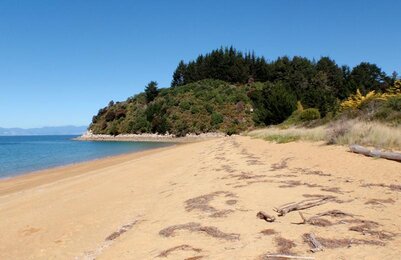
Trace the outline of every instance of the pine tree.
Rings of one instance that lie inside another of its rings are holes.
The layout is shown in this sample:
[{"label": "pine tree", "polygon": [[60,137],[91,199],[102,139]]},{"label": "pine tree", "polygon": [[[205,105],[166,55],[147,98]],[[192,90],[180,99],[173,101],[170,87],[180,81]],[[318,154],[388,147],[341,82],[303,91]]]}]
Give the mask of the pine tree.
[{"label": "pine tree", "polygon": [[181,60],[178,65],[175,71],[174,70],[173,79],[171,85],[173,87],[183,85],[185,84],[185,76],[187,68],[187,67],[184,62],[184,61]]},{"label": "pine tree", "polygon": [[159,93],[159,90],[157,86],[158,85],[156,81],[152,81],[148,83],[148,84],[145,88],[145,92],[147,103],[149,103],[155,99]]}]

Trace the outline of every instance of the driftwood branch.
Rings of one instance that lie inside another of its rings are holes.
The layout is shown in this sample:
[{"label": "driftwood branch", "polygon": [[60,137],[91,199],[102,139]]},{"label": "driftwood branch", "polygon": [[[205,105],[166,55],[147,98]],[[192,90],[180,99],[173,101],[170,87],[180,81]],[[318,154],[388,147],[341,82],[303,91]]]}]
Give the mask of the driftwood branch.
[{"label": "driftwood branch", "polygon": [[273,222],[275,221],[275,217],[268,214],[262,211],[261,211],[259,212],[258,212],[256,216],[259,218],[264,220],[268,222]]},{"label": "driftwood branch", "polygon": [[268,257],[275,258],[280,258],[295,259],[299,259],[312,260],[316,259],[314,257],[302,256],[287,255],[281,254],[268,254],[263,256],[266,258],[270,258]]},{"label": "driftwood branch", "polygon": [[310,243],[311,247],[312,245],[311,251],[314,253],[319,251],[323,251],[323,247],[321,243],[318,241],[313,233],[308,233],[304,235],[305,240]]},{"label": "driftwood branch", "polygon": [[316,225],[315,220],[319,220],[319,218],[324,216],[337,217],[344,217],[346,216],[351,217],[355,216],[352,214],[346,213],[339,210],[329,210],[331,211],[327,211],[318,214],[309,218],[305,218],[302,212],[300,211],[298,211],[299,214],[302,220],[302,222],[292,223],[293,224],[299,224],[297,225],[305,224],[309,224]]},{"label": "driftwood branch", "polygon": [[292,211],[301,210],[306,209],[324,204],[334,197],[330,196],[326,196],[328,197],[324,197],[317,199],[310,199],[301,201],[297,203],[294,203],[286,204],[278,208],[273,209],[278,213],[279,216],[283,216]]},{"label": "driftwood branch", "polygon": [[348,147],[350,148],[350,150],[355,153],[362,154],[366,156],[381,158],[383,158],[396,161],[401,162],[401,153],[392,152],[388,152],[377,150],[371,150],[365,147],[358,145],[352,145]]}]

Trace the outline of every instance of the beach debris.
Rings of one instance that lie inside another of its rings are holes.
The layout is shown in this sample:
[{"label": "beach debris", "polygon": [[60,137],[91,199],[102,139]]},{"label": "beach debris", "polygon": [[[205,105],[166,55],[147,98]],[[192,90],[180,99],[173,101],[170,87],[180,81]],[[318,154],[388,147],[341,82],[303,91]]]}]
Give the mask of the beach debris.
[{"label": "beach debris", "polygon": [[361,185],[361,187],[380,187],[387,188],[393,191],[401,192],[401,185],[395,184],[385,185],[387,184],[382,183],[376,184],[372,183],[369,183]]},{"label": "beach debris", "polygon": [[191,246],[186,244],[181,244],[183,245],[176,246],[166,250],[162,251],[157,257],[166,257],[171,253],[175,251],[181,250],[188,251],[193,251],[198,253],[202,251],[203,250],[199,248],[195,248]]},{"label": "beach debris", "polygon": [[138,221],[134,221],[130,223],[122,226],[120,229],[114,232],[107,237],[106,237],[105,241],[112,241],[119,237],[120,236],[124,233],[131,229]]},{"label": "beach debris", "polygon": [[307,233],[303,235],[305,241],[306,241],[312,246],[311,251],[311,252],[316,253],[316,252],[323,251],[323,245],[318,241],[313,233]]},{"label": "beach debris", "polygon": [[389,198],[387,199],[371,199],[368,201],[364,203],[367,204],[380,205],[386,203],[390,203],[392,204],[396,202],[393,199]]},{"label": "beach debris", "polygon": [[351,152],[365,155],[366,156],[374,157],[379,158],[383,158],[396,161],[401,162],[401,153],[393,152],[389,152],[377,150],[378,149],[371,150],[363,146],[357,145],[350,145],[349,147],[351,151]]},{"label": "beach debris", "polygon": [[288,239],[284,238],[280,236],[279,237],[275,237],[274,240],[278,249],[278,253],[283,254],[292,254],[292,253],[291,249],[297,246],[296,245],[293,241],[292,241]]},{"label": "beach debris", "polygon": [[278,214],[278,216],[283,216],[292,211],[307,209],[313,207],[321,205],[326,203],[331,199],[333,199],[333,196],[327,196],[322,198],[310,199],[305,200],[295,203],[291,203],[285,204],[281,206],[278,208],[274,208],[274,209]]},{"label": "beach debris", "polygon": [[273,222],[275,221],[275,217],[268,214],[262,211],[259,211],[256,216],[260,219],[262,219],[266,221],[267,222]]},{"label": "beach debris", "polygon": [[225,233],[221,231],[217,228],[212,226],[202,226],[200,223],[190,222],[189,223],[177,225],[174,225],[161,230],[158,234],[165,237],[171,237],[175,235],[175,231],[180,230],[186,230],[192,232],[197,232],[206,233],[206,234],[215,238],[222,239],[230,241],[235,240],[239,240],[240,236],[239,234],[233,233]]},{"label": "beach debris", "polygon": [[328,187],[326,188],[321,188],[321,191],[331,192],[339,194],[343,194],[343,193],[340,189],[339,187]]},{"label": "beach debris", "polygon": [[75,257],[74,259],[96,259],[100,254],[114,243],[116,239],[122,235],[124,233],[130,230],[135,225],[143,221],[144,220],[134,220],[129,223],[122,226],[116,231],[107,236],[103,242],[94,249],[92,250],[83,252],[83,255],[79,257]]},{"label": "beach debris", "polygon": [[196,260],[204,258],[204,256],[200,255],[202,256],[196,256],[183,259],[185,260]]},{"label": "beach debris", "polygon": [[[332,249],[339,248],[350,247],[353,245],[369,245],[384,246],[385,244],[384,242],[375,240],[355,239],[348,239],[344,238],[338,239],[331,239],[320,237],[315,237],[317,241],[319,241],[324,248],[328,248]],[[306,240],[306,235],[309,233],[307,233],[303,235],[304,241],[308,243],[311,246],[313,246],[307,238]]]},{"label": "beach debris", "polygon": [[[215,197],[219,196],[223,196],[226,198],[235,198],[236,196],[235,194],[230,192],[224,191],[218,191],[204,195],[199,196],[191,199],[189,199],[184,202],[186,211],[190,212],[194,210],[196,210],[207,213],[210,213],[209,217],[225,217],[229,214],[235,211],[231,209],[229,209],[221,210],[217,209],[209,204]],[[234,204],[225,203],[228,205],[232,205]],[[230,203],[231,203],[235,200],[231,200]]]},{"label": "beach debris", "polygon": [[229,209],[227,210],[221,210],[214,213],[210,215],[209,216],[209,217],[216,218],[226,217],[230,214],[234,212],[234,210]]},{"label": "beach debris", "polygon": [[320,217],[328,216],[336,218],[350,217],[354,217],[353,216],[352,214],[345,213],[339,210],[332,210],[324,212],[311,217],[308,219],[305,218],[301,211],[298,211],[299,214],[302,220],[302,222],[294,223],[291,224],[307,224],[324,227],[325,226],[330,226],[334,224],[328,220],[322,218]]},{"label": "beach debris", "polygon": [[288,157],[290,158],[286,158],[282,159],[279,163],[273,163],[271,166],[271,171],[274,171],[283,169],[288,167],[288,161],[294,158],[292,157]]},{"label": "beach debris", "polygon": [[231,200],[227,200],[226,203],[228,205],[235,205],[237,202],[237,200],[229,199]]},{"label": "beach debris", "polygon": [[277,259],[284,259],[282,258],[289,259],[301,259],[308,260],[312,260],[316,259],[314,257],[304,256],[289,255],[281,254],[265,254],[262,259],[266,259],[267,260],[272,259],[270,260]]},{"label": "beach debris", "polygon": [[307,168],[302,168],[296,167],[298,168],[292,168],[291,171],[293,173],[299,173],[305,175],[313,175],[325,177],[332,176],[331,174],[327,173],[325,173],[319,170],[315,170]]},{"label": "beach debris", "polygon": [[377,222],[371,221],[365,221],[361,220],[361,224],[359,225],[353,226],[348,229],[352,231],[358,232],[364,235],[367,235],[374,236],[381,240],[390,240],[396,235],[392,232],[381,230],[373,230],[375,229],[379,226]]},{"label": "beach debris", "polygon": [[264,235],[273,235],[277,233],[274,229],[264,229],[266,230],[262,230],[260,233]]}]

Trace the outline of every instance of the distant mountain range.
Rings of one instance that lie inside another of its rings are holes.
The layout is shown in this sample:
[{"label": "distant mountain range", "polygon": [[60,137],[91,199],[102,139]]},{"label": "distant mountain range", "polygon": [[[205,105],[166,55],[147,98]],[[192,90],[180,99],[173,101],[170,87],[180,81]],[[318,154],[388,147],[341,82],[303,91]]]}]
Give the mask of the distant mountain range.
[{"label": "distant mountain range", "polygon": [[0,126],[0,136],[6,136],[27,135],[80,135],[84,133],[87,129],[87,126],[59,126],[55,127],[51,127],[33,128],[26,129],[20,128],[1,128]]}]

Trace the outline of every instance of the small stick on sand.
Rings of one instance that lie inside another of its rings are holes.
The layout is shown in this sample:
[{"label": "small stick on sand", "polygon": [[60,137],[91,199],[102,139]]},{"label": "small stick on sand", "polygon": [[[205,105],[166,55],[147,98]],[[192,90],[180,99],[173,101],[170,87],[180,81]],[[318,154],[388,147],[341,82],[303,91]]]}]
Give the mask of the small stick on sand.
[{"label": "small stick on sand", "polygon": [[264,257],[270,257],[279,258],[296,259],[297,259],[314,260],[315,258],[314,257],[302,256],[287,255],[279,254],[267,254],[269,255],[264,255]]},{"label": "small stick on sand", "polygon": [[288,213],[292,211],[307,209],[312,207],[321,205],[326,203],[328,200],[334,198],[330,196],[329,196],[317,199],[315,199],[303,200],[303,201],[296,203],[287,204],[284,206],[279,207],[274,209],[278,214],[278,216],[283,216]]},{"label": "small stick on sand", "polygon": [[268,214],[264,212],[260,211],[261,212],[258,212],[256,216],[261,219],[263,219],[267,222],[273,222],[275,221],[275,217]]},{"label": "small stick on sand", "polygon": [[298,211],[299,214],[303,221],[304,222],[298,223],[301,224],[306,224],[308,222],[306,218],[304,216],[301,211]]},{"label": "small stick on sand", "polygon": [[314,253],[319,251],[323,251],[323,247],[321,243],[318,241],[313,233],[308,233],[304,235],[305,239],[313,246],[311,249],[312,252]]}]

